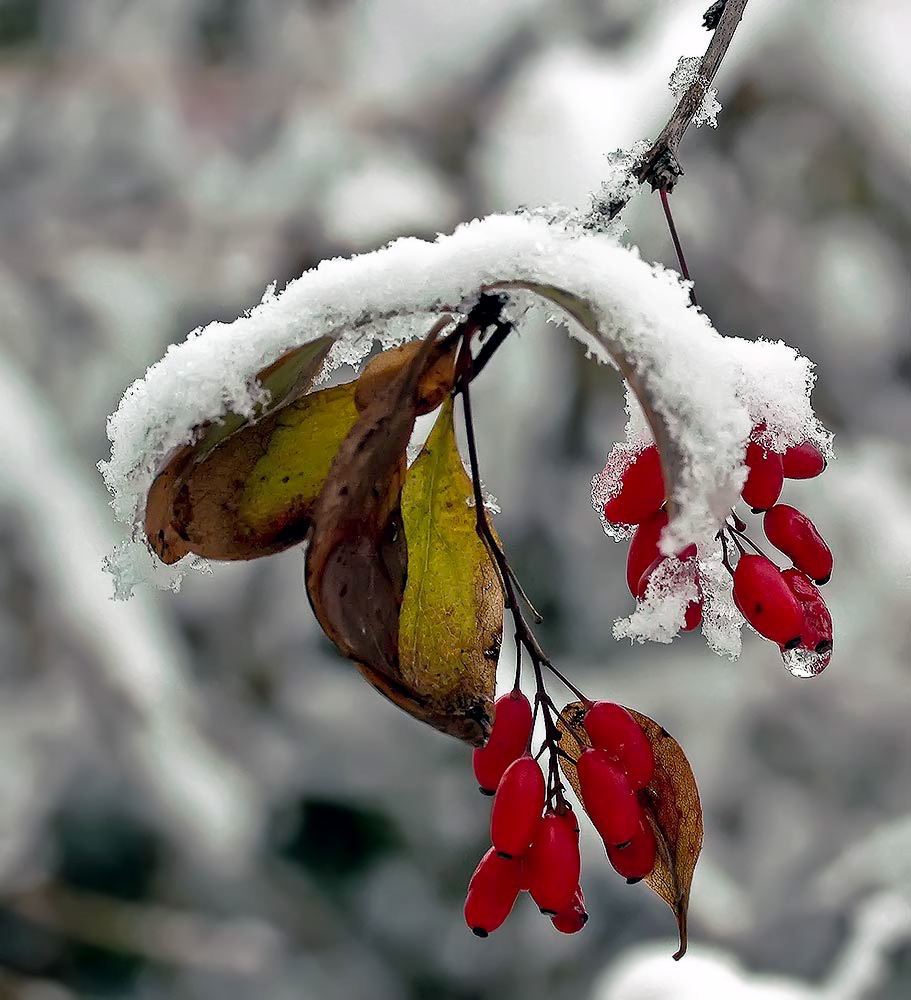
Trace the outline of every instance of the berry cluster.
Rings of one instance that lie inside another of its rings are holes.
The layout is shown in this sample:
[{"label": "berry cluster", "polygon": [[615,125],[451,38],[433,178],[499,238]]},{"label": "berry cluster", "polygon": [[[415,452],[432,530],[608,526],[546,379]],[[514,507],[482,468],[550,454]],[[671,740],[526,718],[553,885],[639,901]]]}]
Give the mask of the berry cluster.
[{"label": "berry cluster", "polygon": [[[482,793],[494,796],[490,828],[492,846],[481,860],[469,884],[464,910],[466,922],[476,936],[485,937],[504,923],[521,891],[527,891],[543,914],[548,915],[557,931],[569,934],[579,932],[588,920],[580,879],[579,825],[559,780],[546,781],[540,765],[530,751],[534,720],[530,703],[518,688],[497,699],[494,726],[487,746],[473,752],[474,771]],[[583,806],[603,840],[612,866],[631,883],[650,875],[656,860],[656,839],[636,793],[650,782],[656,765],[650,742],[635,719],[621,706],[608,702],[590,703],[583,723],[592,745],[575,760]],[[561,752],[545,738],[545,747],[554,755]]]},{"label": "berry cluster", "polygon": [[[755,514],[763,514],[763,530],[768,541],[791,561],[794,567],[783,571],[746,536],[746,525],[734,512],[717,535],[722,543],[724,564],[733,577],[733,600],[747,622],[760,635],[777,643],[792,673],[816,675],[828,664],[833,649],[831,616],[818,589],[830,579],[833,565],[832,553],[810,519],[794,507],[778,502],[785,479],[810,479],[825,470],[825,458],[812,442],[806,441],[779,454],[762,446],[759,440],[766,427],[762,424],[755,427],[746,451],[745,462],[748,473],[740,496]],[[665,505],[665,486],[656,446],[652,445],[639,452],[621,475],[618,493],[604,504],[604,516],[610,523],[636,525],[630,544],[627,561],[627,584],[636,600],[644,599],[651,575],[666,559],[695,560],[697,553],[693,544],[672,558],[661,555],[658,542],[668,519]],[[696,581],[699,597],[686,607],[683,630],[695,630],[702,620],[702,595],[697,564]],[[739,551],[736,566],[731,562],[728,541]],[[744,542],[755,551],[747,553]]]}]

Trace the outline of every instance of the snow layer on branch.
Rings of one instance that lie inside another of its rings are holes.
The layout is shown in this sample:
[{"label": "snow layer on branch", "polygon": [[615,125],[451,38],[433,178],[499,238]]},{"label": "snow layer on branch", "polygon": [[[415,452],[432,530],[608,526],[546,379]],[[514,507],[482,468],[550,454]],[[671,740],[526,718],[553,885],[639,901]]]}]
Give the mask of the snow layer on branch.
[{"label": "snow layer on branch", "polygon": [[[812,366],[785,345],[751,343],[718,335],[704,315],[689,305],[687,291],[676,273],[648,263],[606,235],[593,234],[567,223],[530,214],[490,217],[467,224],[431,243],[413,238],[399,240],[380,250],[347,259],[326,260],[278,293],[271,287],[256,308],[231,323],[216,322],[193,332],[128,388],[108,426],[112,457],[100,465],[117,517],[128,525],[139,545],[146,494],[160,465],[174,449],[194,439],[195,429],[232,411],[249,415],[262,394],[253,375],[288,350],[326,334],[338,338],[327,363],[329,369],[362,361],[376,339],[385,346],[424,335],[433,317],[441,312],[464,313],[484,286],[515,283],[559,289],[587,307],[590,330],[559,312],[571,332],[597,360],[610,361],[612,352],[634,368],[681,459],[675,494],[677,513],[663,540],[668,551],[713,536],[742,481],[741,459],[752,423],[760,413],[777,445],[822,435],[808,402]],[[132,573],[122,551],[114,563],[121,573]],[[631,416],[631,433],[641,433],[639,423]]]},{"label": "snow layer on branch", "polygon": [[[671,76],[668,85],[675,98],[679,100],[697,78],[699,66],[701,61],[700,57],[690,57],[682,56]],[[693,123],[697,127],[707,124],[717,129],[717,115],[723,108],[717,98],[717,91],[711,87],[707,87],[702,101],[693,119]]]}]

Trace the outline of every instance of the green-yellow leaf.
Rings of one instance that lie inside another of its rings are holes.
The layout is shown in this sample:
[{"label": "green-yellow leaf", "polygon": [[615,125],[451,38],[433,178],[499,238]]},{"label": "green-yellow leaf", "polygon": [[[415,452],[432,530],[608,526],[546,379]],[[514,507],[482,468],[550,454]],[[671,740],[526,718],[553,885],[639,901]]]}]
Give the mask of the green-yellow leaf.
[{"label": "green-yellow leaf", "polygon": [[484,740],[483,730],[492,716],[495,672],[502,633],[503,597],[499,579],[487,549],[476,533],[476,511],[472,505],[472,485],[458,452],[453,423],[453,401],[449,396],[442,406],[433,429],[423,449],[407,474],[402,496],[402,516],[408,547],[408,572],[399,625],[399,663],[402,679],[414,690],[420,692],[440,717],[450,719],[447,731],[475,744]]}]

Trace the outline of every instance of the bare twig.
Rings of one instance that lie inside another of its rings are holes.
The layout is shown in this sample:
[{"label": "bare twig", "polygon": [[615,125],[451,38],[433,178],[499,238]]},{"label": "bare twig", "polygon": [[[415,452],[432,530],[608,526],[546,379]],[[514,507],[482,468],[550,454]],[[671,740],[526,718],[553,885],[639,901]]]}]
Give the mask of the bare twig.
[{"label": "bare twig", "polygon": [[[632,168],[639,184],[648,181],[654,190],[664,188],[670,191],[683,171],[677,155],[680,142],[702,103],[727,51],[749,0],[727,0],[723,13],[700,63],[694,80],[681,97],[670,118],[655,141]],[[607,212],[608,218],[616,217],[629,201],[627,197],[611,202]]]}]

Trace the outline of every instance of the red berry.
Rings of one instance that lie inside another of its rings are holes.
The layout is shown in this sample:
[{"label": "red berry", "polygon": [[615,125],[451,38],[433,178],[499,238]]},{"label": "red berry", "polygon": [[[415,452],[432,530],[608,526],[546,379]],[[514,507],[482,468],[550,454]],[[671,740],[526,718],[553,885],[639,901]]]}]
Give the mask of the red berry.
[{"label": "red berry", "polygon": [[620,765],[607,751],[596,749],[587,749],[578,757],[577,768],[583,805],[598,832],[606,844],[621,844],[631,839],[638,827],[639,806],[637,798],[628,778]]},{"label": "red berry", "polygon": [[491,819],[491,841],[497,851],[505,857],[517,857],[523,854],[533,839],[545,804],[545,780],[539,764],[532,757],[525,755],[513,762],[506,770],[498,786],[493,805]]},{"label": "red berry", "polygon": [[604,701],[594,703],[585,715],[584,726],[595,749],[603,750],[610,756],[618,759],[625,772],[631,786],[635,790],[645,787],[651,779],[654,772],[655,762],[652,746],[645,733],[630,712],[618,704]]},{"label": "red berry", "polygon": [[542,913],[556,915],[571,905],[581,870],[578,837],[565,818],[551,812],[545,815],[538,825],[533,842],[524,859],[525,868],[530,894]]},{"label": "red berry", "polygon": [[621,484],[619,493],[604,504],[604,513],[607,520],[614,523],[639,524],[660,509],[665,500],[665,486],[658,453],[656,446],[652,444],[637,455],[621,476]]},{"label": "red berry", "polygon": [[826,460],[817,447],[811,441],[806,441],[801,444],[788,448],[782,457],[783,471],[785,478],[792,479],[807,479],[817,477],[826,467]]},{"label": "red berry", "polygon": [[769,541],[792,560],[796,568],[820,584],[827,583],[832,573],[833,561],[831,551],[809,518],[797,509],[787,504],[776,504],[765,513],[763,521],[764,530]]},{"label": "red berry", "polygon": [[527,698],[521,691],[515,690],[502,696],[496,701],[493,727],[486,746],[473,751],[473,769],[481,790],[484,794],[493,795],[506,768],[525,752],[532,727],[532,710]]},{"label": "red berry", "polygon": [[588,915],[585,908],[584,896],[581,887],[577,886],[575,892],[573,900],[570,906],[551,918],[555,928],[562,933],[573,934],[582,930],[588,920]]},{"label": "red berry", "polygon": [[[703,615],[703,601],[701,595],[698,600],[689,603],[685,612],[685,619],[683,627],[683,631],[688,632],[694,630],[701,624]],[[697,588],[698,586],[698,577],[697,579]]]},{"label": "red berry", "polygon": [[782,576],[802,607],[804,615],[804,621],[800,647],[822,654],[831,653],[833,646],[833,632],[831,615],[821,594],[815,585],[796,569],[783,571]]},{"label": "red berry", "polygon": [[631,594],[637,597],[637,585],[644,572],[661,554],[658,548],[658,542],[662,531],[669,521],[667,511],[660,510],[640,523],[631,540],[627,560],[627,582]]},{"label": "red berry", "polygon": [[634,597],[638,600],[644,599],[649,579],[654,571],[668,558],[675,558],[680,561],[684,561],[690,558],[695,558],[697,554],[697,549],[694,544],[690,544],[678,554],[674,556],[666,557],[659,553],[653,561],[644,570],[632,592]]},{"label": "red berry", "polygon": [[517,860],[511,860],[500,857],[492,846],[483,857],[469,884],[464,910],[466,922],[474,934],[480,937],[486,937],[503,923],[511,911],[519,892],[520,864]]},{"label": "red berry", "polygon": [[798,644],[803,626],[803,611],[799,602],[792,592],[778,567],[763,555],[743,554],[740,558],[734,573],[733,584],[733,595],[736,605],[752,627],[764,637],[791,647]]},{"label": "red berry", "polygon": [[745,462],[749,472],[741,494],[745,502],[755,511],[766,510],[777,502],[783,486],[782,456],[764,449],[754,442],[750,442],[747,448]]},{"label": "red berry", "polygon": [[629,843],[620,847],[612,845],[607,845],[607,853],[611,864],[617,872],[631,883],[639,881],[651,873],[655,865],[657,850],[656,841],[652,827],[644,813],[640,809],[639,826]]}]

